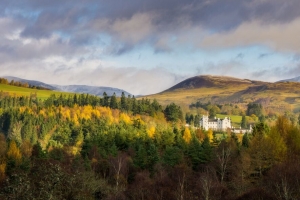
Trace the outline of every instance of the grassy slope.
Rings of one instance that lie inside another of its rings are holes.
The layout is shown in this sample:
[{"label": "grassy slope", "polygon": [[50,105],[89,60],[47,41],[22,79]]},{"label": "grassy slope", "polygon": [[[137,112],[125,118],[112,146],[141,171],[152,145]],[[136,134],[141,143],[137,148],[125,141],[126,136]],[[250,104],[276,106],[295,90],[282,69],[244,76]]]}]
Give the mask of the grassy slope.
[{"label": "grassy slope", "polygon": [[75,93],[69,93],[58,91],[44,90],[40,90],[27,88],[14,86],[2,84],[0,84],[0,91],[4,92],[8,92],[10,95],[23,96],[31,96],[29,95],[33,93],[33,94],[36,93],[38,98],[40,99],[44,99],[48,98],[51,94],[59,95],[61,94],[66,95],[73,94]]},{"label": "grassy slope", "polygon": [[222,104],[225,103],[233,103],[245,108],[248,103],[253,102],[258,102],[262,103],[267,110],[271,110],[275,112],[282,113],[286,111],[300,112],[300,83],[264,83],[261,87],[259,84],[251,85],[234,85],[226,87],[207,87],[180,89],[170,90],[157,94],[147,96],[147,98],[152,99],[156,99],[163,105],[170,104],[168,103],[174,102],[182,106],[186,110],[188,110],[188,106],[192,103],[199,101],[204,102],[214,102]]}]

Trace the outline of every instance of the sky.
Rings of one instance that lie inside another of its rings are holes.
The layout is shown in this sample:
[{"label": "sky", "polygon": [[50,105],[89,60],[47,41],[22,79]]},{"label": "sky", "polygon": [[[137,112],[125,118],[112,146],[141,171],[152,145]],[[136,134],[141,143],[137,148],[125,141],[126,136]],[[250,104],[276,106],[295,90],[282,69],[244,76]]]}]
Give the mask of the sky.
[{"label": "sky", "polygon": [[300,76],[300,0],[162,0],[27,0],[0,0],[0,76],[14,76],[27,79],[38,80],[51,84],[59,84],[63,85],[76,84],[116,87],[136,95],[158,93],[189,77],[200,75],[223,75],[271,82]]}]

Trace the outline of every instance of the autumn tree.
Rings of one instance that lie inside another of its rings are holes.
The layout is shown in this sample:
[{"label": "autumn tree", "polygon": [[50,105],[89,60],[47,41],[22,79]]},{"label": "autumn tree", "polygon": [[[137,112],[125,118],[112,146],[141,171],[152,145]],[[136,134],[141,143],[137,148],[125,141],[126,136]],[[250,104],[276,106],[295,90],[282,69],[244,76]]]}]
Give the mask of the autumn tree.
[{"label": "autumn tree", "polygon": [[9,144],[9,149],[8,147],[7,155],[8,161],[10,166],[8,167],[14,167],[20,165],[22,160],[22,155],[20,150],[17,145],[17,143],[13,140],[11,140]]},{"label": "autumn tree", "polygon": [[184,133],[183,134],[183,138],[186,143],[189,144],[192,137],[190,131],[190,129],[186,127]]}]

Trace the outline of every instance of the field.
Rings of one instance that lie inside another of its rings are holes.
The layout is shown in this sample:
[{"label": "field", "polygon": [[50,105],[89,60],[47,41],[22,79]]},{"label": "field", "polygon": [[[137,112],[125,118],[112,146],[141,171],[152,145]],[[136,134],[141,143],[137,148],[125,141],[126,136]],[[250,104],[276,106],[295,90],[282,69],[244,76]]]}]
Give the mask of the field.
[{"label": "field", "polygon": [[14,86],[2,84],[0,84],[0,92],[10,93],[8,94],[14,96],[29,96],[32,94],[37,94],[37,98],[42,100],[47,98],[52,94],[58,95],[62,94],[64,95],[75,94],[73,93],[69,93],[58,91],[46,90],[42,90],[27,88]]},{"label": "field", "polygon": [[215,117],[222,119],[224,119],[226,117],[230,117],[232,123],[236,123],[240,124],[242,119],[242,116],[234,115],[229,115],[217,114],[217,116]]}]

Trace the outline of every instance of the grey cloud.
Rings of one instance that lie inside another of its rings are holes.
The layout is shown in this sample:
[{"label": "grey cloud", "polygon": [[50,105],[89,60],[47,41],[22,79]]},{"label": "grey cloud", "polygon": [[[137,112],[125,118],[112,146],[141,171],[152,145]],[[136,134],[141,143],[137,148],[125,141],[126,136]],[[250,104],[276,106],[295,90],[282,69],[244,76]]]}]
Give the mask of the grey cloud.
[{"label": "grey cloud", "polygon": [[270,68],[270,67],[266,69],[266,68],[252,72],[250,77],[255,79],[256,78],[263,79],[267,81],[277,81],[285,79],[294,78],[299,76],[300,74],[300,63],[296,64],[298,65],[290,66],[281,66]]},{"label": "grey cloud", "polygon": [[[168,0],[130,0],[126,1],[122,0],[102,0],[98,1],[88,0],[84,1],[74,0],[60,1],[18,0],[14,1],[2,0],[0,6],[5,9],[0,10],[0,14],[15,18],[16,21],[21,19],[26,21],[26,26],[22,33],[22,37],[44,38],[50,37],[54,32],[59,32],[68,36],[72,41],[81,40],[77,45],[83,45],[96,35],[100,33],[105,33],[114,34],[118,41],[122,43],[126,43],[135,44],[143,42],[157,43],[160,38],[161,34],[176,35],[187,22],[194,27],[203,27],[209,31],[218,32],[228,31],[237,27],[247,21],[260,20],[266,23],[286,23],[295,19],[300,16],[298,9],[300,6],[300,1],[296,0],[288,0],[283,2],[280,0],[267,0],[263,1],[259,0],[201,0],[197,1],[193,0],[180,1]],[[91,29],[92,24],[98,23],[100,21],[106,21],[106,24],[95,30]],[[144,16],[153,17],[142,20]],[[88,29],[89,33],[83,33]],[[33,15],[30,13],[37,13]]]}]

